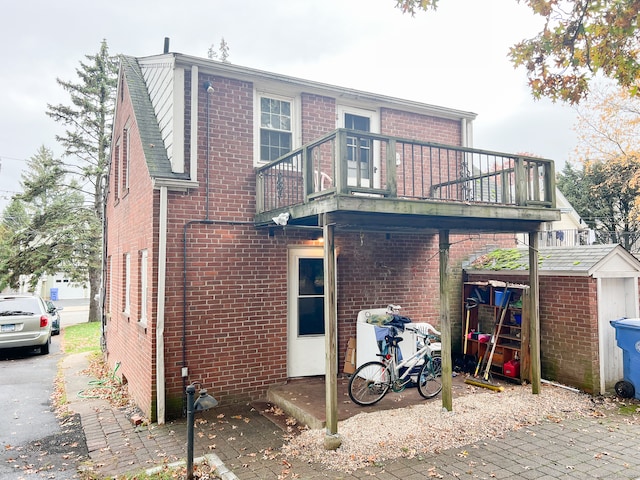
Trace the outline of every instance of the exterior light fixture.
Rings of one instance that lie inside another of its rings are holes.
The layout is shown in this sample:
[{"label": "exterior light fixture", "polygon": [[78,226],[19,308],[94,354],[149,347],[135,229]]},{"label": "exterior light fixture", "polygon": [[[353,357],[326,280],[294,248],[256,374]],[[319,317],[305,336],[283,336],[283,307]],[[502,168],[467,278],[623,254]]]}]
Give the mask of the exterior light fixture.
[{"label": "exterior light fixture", "polygon": [[207,390],[203,388],[199,393],[199,397],[195,400],[194,404],[194,408],[196,412],[208,410],[217,406],[219,402],[213,397],[207,394]]},{"label": "exterior light fixture", "polygon": [[197,411],[205,411],[218,405],[218,401],[213,397],[207,394],[207,390],[202,388],[199,393],[199,397],[194,402],[194,397],[196,389],[196,383],[193,383],[186,387],[187,401],[187,479],[192,480],[193,478],[194,435],[194,413]]}]

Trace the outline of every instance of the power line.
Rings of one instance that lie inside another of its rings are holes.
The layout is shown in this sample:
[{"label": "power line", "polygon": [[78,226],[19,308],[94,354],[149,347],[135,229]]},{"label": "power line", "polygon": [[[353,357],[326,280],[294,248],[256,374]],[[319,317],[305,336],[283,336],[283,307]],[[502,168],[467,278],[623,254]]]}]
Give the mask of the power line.
[{"label": "power line", "polygon": [[0,153],[0,160],[7,160],[23,162],[27,162],[28,160],[28,159],[12,157],[11,156],[1,155]]}]

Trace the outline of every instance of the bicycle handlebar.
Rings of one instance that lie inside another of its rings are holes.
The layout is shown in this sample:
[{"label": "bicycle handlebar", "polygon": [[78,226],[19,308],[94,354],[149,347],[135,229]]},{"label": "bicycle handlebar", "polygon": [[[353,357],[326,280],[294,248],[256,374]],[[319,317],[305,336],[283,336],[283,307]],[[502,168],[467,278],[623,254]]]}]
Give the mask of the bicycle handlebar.
[{"label": "bicycle handlebar", "polygon": [[438,335],[433,334],[425,333],[414,327],[407,327],[406,325],[405,330],[407,330],[415,333],[423,338],[431,340],[436,340],[439,338]]}]

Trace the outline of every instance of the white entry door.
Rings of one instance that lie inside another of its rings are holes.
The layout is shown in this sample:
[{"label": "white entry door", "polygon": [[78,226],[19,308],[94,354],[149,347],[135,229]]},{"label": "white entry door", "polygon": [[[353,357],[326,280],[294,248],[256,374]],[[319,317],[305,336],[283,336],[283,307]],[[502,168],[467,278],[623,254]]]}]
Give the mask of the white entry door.
[{"label": "white entry door", "polygon": [[607,391],[611,392],[616,382],[623,379],[623,360],[622,349],[618,347],[615,335],[615,328],[610,325],[610,321],[625,317],[632,318],[637,315],[637,280],[633,278],[600,278],[599,283],[598,302],[599,316],[600,370],[601,395]]},{"label": "white entry door", "polygon": [[322,248],[294,247],[288,251],[288,348],[287,361],[289,377],[324,375],[325,371],[324,275],[324,253]]}]

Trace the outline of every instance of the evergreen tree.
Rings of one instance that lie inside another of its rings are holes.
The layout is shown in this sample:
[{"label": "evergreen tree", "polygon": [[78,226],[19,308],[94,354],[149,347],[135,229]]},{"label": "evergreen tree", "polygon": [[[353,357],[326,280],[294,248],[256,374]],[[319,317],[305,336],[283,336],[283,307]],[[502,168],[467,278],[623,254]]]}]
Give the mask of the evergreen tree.
[{"label": "evergreen tree", "polygon": [[229,44],[225,41],[224,37],[222,37],[218,48],[216,52],[216,45],[212,44],[209,48],[206,56],[210,59],[216,60],[218,59],[224,63],[228,63],[229,53]]},{"label": "evergreen tree", "polygon": [[114,108],[118,66],[117,58],[109,55],[107,43],[103,39],[98,54],[86,56],[87,62],[81,62],[76,72],[80,81],[75,83],[57,79],[58,84],[69,93],[71,105],[48,105],[47,114],[66,128],[64,134],[56,137],[64,148],[66,171],[78,178],[78,182],[73,185],[85,196],[86,203],[76,214],[86,222],[83,243],[79,245],[78,261],[82,259],[83,267],[88,275],[90,290],[90,302],[89,321],[99,321],[99,295],[101,284],[102,252],[102,228],[104,212],[104,197]]},{"label": "evergreen tree", "polygon": [[0,284],[17,289],[23,276],[28,277],[28,283],[33,290],[42,276],[54,274],[61,271],[69,274],[74,281],[85,280],[87,272],[84,259],[86,242],[84,237],[91,229],[86,216],[79,212],[83,211],[83,197],[72,181],[69,188],[65,183],[65,175],[62,162],[53,158],[52,152],[43,146],[27,163],[27,169],[22,175],[21,183],[24,193],[15,196],[5,212],[0,247],[3,253],[0,265]]},{"label": "evergreen tree", "polygon": [[14,232],[20,231],[27,222],[28,218],[23,202],[18,201],[14,197],[3,212],[2,222],[0,224],[0,292],[11,285],[11,259],[16,252],[12,246]]}]

